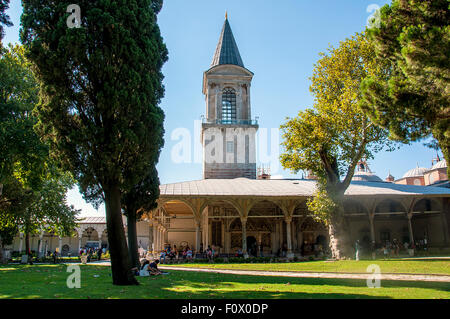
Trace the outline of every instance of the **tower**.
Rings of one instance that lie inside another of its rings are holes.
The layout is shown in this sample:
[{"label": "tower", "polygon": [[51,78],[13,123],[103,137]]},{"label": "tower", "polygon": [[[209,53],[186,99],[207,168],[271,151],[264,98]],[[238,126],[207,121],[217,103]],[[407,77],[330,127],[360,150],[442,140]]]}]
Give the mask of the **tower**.
[{"label": "tower", "polygon": [[203,91],[206,103],[206,114],[203,120],[201,137],[203,149],[203,179],[218,178],[231,178],[244,177],[256,179],[256,154],[255,137],[258,127],[257,121],[251,119],[250,90],[253,73],[245,68],[237,46],[229,23],[226,17],[210,68],[204,72],[203,81]]}]

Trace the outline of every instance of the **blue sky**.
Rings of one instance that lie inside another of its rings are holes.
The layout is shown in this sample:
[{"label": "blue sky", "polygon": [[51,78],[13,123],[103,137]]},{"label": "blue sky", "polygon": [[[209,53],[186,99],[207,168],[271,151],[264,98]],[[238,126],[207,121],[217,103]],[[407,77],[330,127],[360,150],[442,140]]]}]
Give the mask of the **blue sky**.
[{"label": "blue sky", "polygon": [[[202,164],[194,159],[194,142],[199,141],[198,132],[194,132],[194,121],[205,113],[205,101],[202,92],[202,73],[209,68],[219,37],[226,12],[245,67],[254,72],[251,90],[252,116],[258,116],[260,129],[276,129],[289,117],[295,116],[299,111],[311,106],[313,99],[309,91],[310,81],[314,65],[319,58],[319,52],[323,52],[330,44],[337,46],[341,40],[363,30],[371,13],[367,10],[370,5],[381,6],[391,1],[361,0],[356,1],[296,0],[226,0],[166,0],[158,19],[162,35],[169,51],[169,59],[163,69],[166,92],[161,105],[166,114],[165,127],[165,143],[158,166],[161,183],[171,183],[202,178]],[[425,147],[420,142],[402,146],[399,151],[379,153],[369,164],[371,170],[384,179],[390,173],[398,179],[408,170],[416,166],[430,167],[432,158],[436,156],[436,152]],[[181,141],[171,139],[173,131],[184,127],[191,133],[192,163],[174,163],[171,155],[174,146]],[[12,0],[8,13],[15,26],[7,28],[4,42],[18,42],[21,8],[20,0]],[[68,201],[83,211],[82,215],[104,215],[103,206],[97,211],[84,201],[78,191],[74,189],[68,193]],[[271,162],[272,174],[281,177],[301,177],[301,173],[294,175],[280,168],[276,170],[277,163]]]}]

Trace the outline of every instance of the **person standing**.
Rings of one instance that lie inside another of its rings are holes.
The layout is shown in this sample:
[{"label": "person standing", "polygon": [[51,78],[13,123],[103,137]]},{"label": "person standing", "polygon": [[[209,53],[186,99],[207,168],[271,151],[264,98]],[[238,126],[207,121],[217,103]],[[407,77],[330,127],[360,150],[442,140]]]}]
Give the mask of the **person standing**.
[{"label": "person standing", "polygon": [[355,259],[358,261],[359,261],[360,247],[359,240],[356,240],[355,247],[355,251],[356,251],[355,255]]}]

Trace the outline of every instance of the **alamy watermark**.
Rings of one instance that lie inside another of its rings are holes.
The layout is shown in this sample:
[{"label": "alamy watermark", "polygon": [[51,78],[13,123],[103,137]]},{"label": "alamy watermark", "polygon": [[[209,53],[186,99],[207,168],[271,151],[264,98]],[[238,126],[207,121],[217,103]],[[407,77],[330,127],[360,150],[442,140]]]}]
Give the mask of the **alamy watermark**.
[{"label": "alamy watermark", "polygon": [[380,16],[380,6],[376,4],[371,4],[367,6],[366,11],[368,13],[373,13],[367,18],[366,22],[366,26],[369,28],[379,28],[380,26],[381,17]]},{"label": "alamy watermark", "polygon": [[80,265],[69,265],[67,268],[67,272],[70,273],[71,273],[68,277],[66,281],[66,283],[67,287],[71,289],[76,288],[81,288],[81,270],[79,266]]},{"label": "alamy watermark", "polygon": [[370,273],[366,281],[368,289],[369,288],[380,288],[381,286],[381,270],[379,265],[375,264],[371,264],[367,267],[366,272]]},{"label": "alamy watermark", "polygon": [[70,28],[80,28],[81,26],[81,9],[79,5],[75,4],[70,4],[67,8],[66,12],[70,14],[66,21],[67,27]]}]

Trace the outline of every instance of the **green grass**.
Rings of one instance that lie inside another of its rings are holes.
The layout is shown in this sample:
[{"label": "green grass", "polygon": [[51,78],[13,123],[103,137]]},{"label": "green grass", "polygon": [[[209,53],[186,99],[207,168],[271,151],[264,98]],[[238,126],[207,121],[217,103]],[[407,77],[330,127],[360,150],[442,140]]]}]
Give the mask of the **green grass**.
[{"label": "green grass", "polygon": [[171,270],[169,275],[154,277],[137,277],[141,285],[137,286],[113,286],[110,274],[110,266],[81,265],[81,289],[69,289],[66,285],[66,281],[69,274],[65,265],[9,265],[0,267],[0,298],[79,298],[83,299],[106,298],[150,298],[154,299],[163,298],[181,298],[185,299],[204,298],[220,299],[225,298],[243,298],[247,299],[270,298],[441,298],[450,299],[450,283],[390,281],[381,281],[381,288],[367,288],[365,280],[340,279],[301,278],[272,277],[191,272]]},{"label": "green grass", "polygon": [[210,264],[197,263],[175,264],[165,265],[163,266],[180,267],[206,268],[215,269],[261,270],[274,271],[294,271],[317,272],[361,273],[367,273],[366,270],[369,265],[374,264],[379,265],[382,273],[403,273],[408,274],[412,273],[421,274],[431,274],[450,275],[450,260],[403,260],[397,259],[395,260],[362,260],[358,261],[352,260],[335,261],[331,262],[323,261],[294,262],[290,263],[248,263],[244,264],[240,263],[232,264],[233,263]]}]

